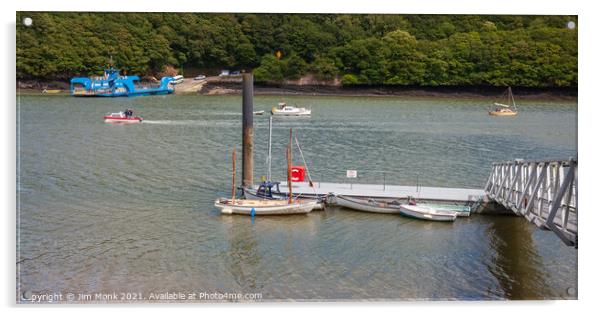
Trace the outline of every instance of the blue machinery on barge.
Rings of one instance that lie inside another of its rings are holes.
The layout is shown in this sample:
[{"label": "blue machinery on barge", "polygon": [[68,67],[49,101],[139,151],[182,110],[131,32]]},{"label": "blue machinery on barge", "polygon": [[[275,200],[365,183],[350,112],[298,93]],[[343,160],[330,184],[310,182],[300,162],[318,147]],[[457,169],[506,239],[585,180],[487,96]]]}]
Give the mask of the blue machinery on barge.
[{"label": "blue machinery on barge", "polygon": [[133,96],[172,94],[175,90],[174,77],[162,77],[159,84],[142,87],[137,84],[140,80],[139,76],[120,76],[119,71],[112,67],[104,71],[104,76],[100,77],[76,77],[71,79],[70,84],[70,92],[72,96],[91,97],[110,97]]}]

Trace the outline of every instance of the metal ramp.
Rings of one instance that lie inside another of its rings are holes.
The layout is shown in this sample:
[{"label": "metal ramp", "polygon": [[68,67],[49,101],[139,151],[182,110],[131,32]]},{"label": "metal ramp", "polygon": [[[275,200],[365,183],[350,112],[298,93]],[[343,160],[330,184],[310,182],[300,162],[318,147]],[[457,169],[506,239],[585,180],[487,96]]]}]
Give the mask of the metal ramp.
[{"label": "metal ramp", "polygon": [[578,191],[577,180],[577,159],[571,159],[565,160],[546,160],[532,161],[518,160],[493,164],[491,173],[485,187],[485,192],[490,199],[495,201],[516,214],[523,216],[540,228],[552,230],[565,244],[577,247],[578,233],[577,195]]}]

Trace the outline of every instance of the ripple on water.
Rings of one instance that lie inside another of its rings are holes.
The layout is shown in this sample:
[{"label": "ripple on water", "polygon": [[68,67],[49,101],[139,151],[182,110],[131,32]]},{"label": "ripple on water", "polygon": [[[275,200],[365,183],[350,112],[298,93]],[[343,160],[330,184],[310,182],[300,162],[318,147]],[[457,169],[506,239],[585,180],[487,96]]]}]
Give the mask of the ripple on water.
[{"label": "ripple on water", "polygon": [[[477,215],[451,224],[422,222],[394,215],[375,215],[335,208],[303,216],[269,217],[220,216],[213,206],[214,198],[228,195],[231,182],[231,149],[236,146],[240,156],[240,97],[231,97],[178,96],[125,99],[89,99],[62,97],[20,97],[19,199],[20,239],[18,259],[20,288],[35,292],[50,291],[100,292],[115,291],[163,292],[170,290],[190,291],[261,292],[267,300],[338,299],[457,299],[566,298],[566,288],[576,288],[576,249],[564,247],[551,232],[538,231],[522,219]],[[273,178],[284,179],[284,152],[290,127],[294,128],[315,181],[345,181],[345,169],[358,169],[361,182],[381,183],[385,170],[387,183],[413,185],[418,181],[424,186],[483,187],[492,161],[520,158],[552,158],[576,155],[576,108],[575,104],[523,104],[520,116],[506,121],[485,116],[479,100],[409,100],[398,98],[290,97],[290,103],[311,106],[314,114],[308,119],[274,118],[273,145]],[[255,178],[264,174],[267,148],[267,116],[255,116]],[[114,125],[102,123],[102,114],[132,106],[146,121],[135,125]],[[256,96],[256,110],[269,110],[280,98]],[[549,131],[563,130],[561,137]]]}]

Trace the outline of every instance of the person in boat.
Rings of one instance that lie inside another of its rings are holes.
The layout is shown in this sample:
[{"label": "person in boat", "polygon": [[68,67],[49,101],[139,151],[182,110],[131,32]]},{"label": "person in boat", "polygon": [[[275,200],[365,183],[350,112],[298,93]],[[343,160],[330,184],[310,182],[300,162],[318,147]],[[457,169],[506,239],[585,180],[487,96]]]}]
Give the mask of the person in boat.
[{"label": "person in boat", "polygon": [[133,112],[132,110],[128,108],[128,109],[124,111],[124,113],[126,116],[126,118],[131,118],[133,116]]}]

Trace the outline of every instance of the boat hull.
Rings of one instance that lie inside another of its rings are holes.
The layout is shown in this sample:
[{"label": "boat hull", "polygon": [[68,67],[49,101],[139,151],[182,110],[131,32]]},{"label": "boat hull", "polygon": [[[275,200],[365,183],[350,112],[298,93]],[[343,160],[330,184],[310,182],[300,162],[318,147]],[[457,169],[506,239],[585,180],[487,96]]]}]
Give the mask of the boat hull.
[{"label": "boat hull", "polygon": [[300,109],[296,111],[284,111],[274,108],[273,108],[271,112],[273,116],[311,116],[311,110],[308,110],[304,108]]},{"label": "boat hull", "polygon": [[373,200],[372,201],[368,200],[354,198],[346,196],[335,196],[335,203],[340,206],[359,211],[374,213],[389,214],[399,214],[399,205],[395,206],[385,202],[381,202]]},{"label": "boat hull", "polygon": [[418,219],[433,221],[451,222],[455,221],[457,216],[457,212],[451,211],[447,211],[437,210],[429,208],[413,205],[402,205],[399,209],[402,215],[413,218]]},{"label": "boat hull", "polygon": [[222,214],[228,214],[251,215],[254,211],[254,215],[282,215],[305,214],[311,212],[316,207],[317,201],[296,201],[290,204],[285,200],[237,200],[233,203],[230,199],[219,199],[215,201],[214,206],[219,209]]},{"label": "boat hull", "polygon": [[105,116],[103,120],[107,123],[140,123],[144,120],[140,117],[124,118],[118,118],[107,116]]},{"label": "boat hull", "polygon": [[[256,200],[285,200],[289,197],[283,193],[277,193],[273,192],[271,197],[266,196],[261,194],[258,194],[256,190],[244,188],[243,191],[245,199]],[[317,201],[316,205],[314,206],[314,210],[321,210],[325,209],[325,204],[322,197],[318,196],[319,197],[313,196],[301,196],[300,201]]]},{"label": "boat hull", "polygon": [[450,205],[442,204],[422,203],[418,203],[417,206],[422,207],[430,208],[432,209],[446,211],[452,211],[456,212],[457,216],[460,217],[469,217],[471,213],[471,208],[470,206],[462,205]]},{"label": "boat hull", "polygon": [[503,112],[491,111],[490,110],[489,115],[494,116],[515,116],[519,113],[515,112]]},{"label": "boat hull", "polygon": [[106,92],[108,93],[100,92],[93,92],[95,91],[88,92],[86,91],[74,93],[70,94],[75,97],[126,97],[143,96],[160,95],[164,95],[171,94],[175,91],[171,90],[154,90],[148,89],[148,91],[143,90],[139,90],[131,92]]},{"label": "boat hull", "polygon": [[295,113],[297,114],[289,113],[271,113],[275,116],[294,116],[307,117],[311,116],[311,112],[307,113]]}]

